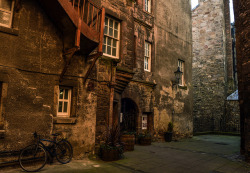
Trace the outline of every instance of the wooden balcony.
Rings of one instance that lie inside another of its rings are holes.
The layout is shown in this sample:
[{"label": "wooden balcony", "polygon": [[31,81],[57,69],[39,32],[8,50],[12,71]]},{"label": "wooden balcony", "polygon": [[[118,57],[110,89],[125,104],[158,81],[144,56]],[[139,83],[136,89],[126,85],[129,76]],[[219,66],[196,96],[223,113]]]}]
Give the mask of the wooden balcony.
[{"label": "wooden balcony", "polygon": [[88,56],[92,51],[98,47],[97,52],[102,53],[103,34],[105,13],[105,9],[97,6],[90,0],[39,0],[46,12],[58,28],[62,32],[64,45],[64,50],[68,50],[77,47],[80,54]]}]

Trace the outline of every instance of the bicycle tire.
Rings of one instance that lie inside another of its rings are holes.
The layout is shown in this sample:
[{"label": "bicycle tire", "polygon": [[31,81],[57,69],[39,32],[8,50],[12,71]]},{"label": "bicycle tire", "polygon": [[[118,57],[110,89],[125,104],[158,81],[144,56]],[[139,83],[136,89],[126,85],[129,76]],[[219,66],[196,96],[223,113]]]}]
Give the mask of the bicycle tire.
[{"label": "bicycle tire", "polygon": [[66,140],[62,140],[57,143],[56,152],[56,157],[59,162],[63,164],[69,163],[71,160],[73,156],[73,149],[71,144]]},{"label": "bicycle tire", "polygon": [[33,144],[26,147],[20,152],[19,157],[19,163],[21,167],[24,171],[30,172],[34,172],[38,171],[44,167],[47,161],[47,153],[45,149],[41,146],[36,144]]}]

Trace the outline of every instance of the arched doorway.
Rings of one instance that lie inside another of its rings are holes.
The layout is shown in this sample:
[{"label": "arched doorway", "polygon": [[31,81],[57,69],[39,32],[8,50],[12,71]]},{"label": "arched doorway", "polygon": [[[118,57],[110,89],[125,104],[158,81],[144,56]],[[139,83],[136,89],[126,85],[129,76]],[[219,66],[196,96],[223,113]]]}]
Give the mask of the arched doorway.
[{"label": "arched doorway", "polygon": [[123,98],[121,102],[121,110],[122,114],[123,114],[121,123],[120,124],[121,131],[135,132],[136,130],[137,125],[138,109],[136,103],[132,100],[128,98]]}]

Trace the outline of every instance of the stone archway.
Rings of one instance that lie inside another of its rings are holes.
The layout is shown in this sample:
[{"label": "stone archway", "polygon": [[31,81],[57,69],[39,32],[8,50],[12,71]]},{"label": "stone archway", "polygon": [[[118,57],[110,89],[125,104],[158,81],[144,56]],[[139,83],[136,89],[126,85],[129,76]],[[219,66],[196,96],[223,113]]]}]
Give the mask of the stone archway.
[{"label": "stone archway", "polygon": [[122,117],[122,122],[120,124],[121,131],[135,132],[136,131],[137,123],[138,112],[138,108],[136,104],[133,100],[128,98],[125,98],[121,100],[121,111],[123,116]]}]

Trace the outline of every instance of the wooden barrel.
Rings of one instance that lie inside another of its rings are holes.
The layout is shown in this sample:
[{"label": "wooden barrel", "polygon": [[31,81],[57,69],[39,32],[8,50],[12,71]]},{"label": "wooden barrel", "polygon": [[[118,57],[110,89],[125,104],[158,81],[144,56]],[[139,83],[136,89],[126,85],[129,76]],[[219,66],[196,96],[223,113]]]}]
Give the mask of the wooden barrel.
[{"label": "wooden barrel", "polygon": [[134,150],[135,140],[135,136],[133,135],[127,134],[125,134],[121,136],[121,142],[122,142],[124,147],[124,151],[132,151]]}]

